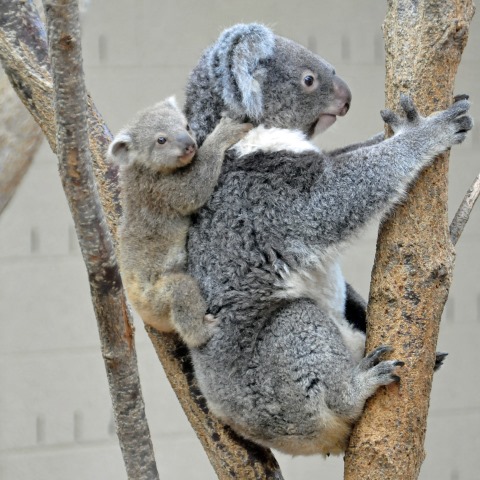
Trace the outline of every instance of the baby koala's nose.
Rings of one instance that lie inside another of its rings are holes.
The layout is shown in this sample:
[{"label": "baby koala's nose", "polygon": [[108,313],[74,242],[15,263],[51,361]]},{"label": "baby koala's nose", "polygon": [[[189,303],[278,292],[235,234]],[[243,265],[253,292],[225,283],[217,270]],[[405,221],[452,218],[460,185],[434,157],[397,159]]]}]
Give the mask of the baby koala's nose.
[{"label": "baby koala's nose", "polygon": [[186,146],[185,149],[185,154],[190,154],[195,152],[196,148],[196,147],[195,143],[192,142],[192,143]]},{"label": "baby koala's nose", "polygon": [[180,134],[177,138],[178,143],[182,146],[185,155],[191,154],[192,153],[196,151],[196,144],[192,137],[186,133],[182,133],[184,134]]}]

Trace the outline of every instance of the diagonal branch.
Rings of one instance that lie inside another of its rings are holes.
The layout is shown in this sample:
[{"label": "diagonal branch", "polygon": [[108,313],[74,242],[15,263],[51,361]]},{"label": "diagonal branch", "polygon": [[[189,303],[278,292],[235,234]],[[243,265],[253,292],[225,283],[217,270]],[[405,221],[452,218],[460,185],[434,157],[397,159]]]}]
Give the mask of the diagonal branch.
[{"label": "diagonal branch", "polygon": [[480,173],[466,194],[460,205],[449,228],[452,244],[456,245],[469,219],[472,210],[480,194]]},{"label": "diagonal branch", "polygon": [[74,221],[80,246],[89,276],[92,299],[100,333],[103,354],[112,398],[117,431],[129,480],[158,480],[158,475],[141,393],[133,336],[132,324],[123,290],[113,244],[101,206],[93,174],[89,143],[86,111],[87,101],[82,64],[78,5],[76,0],[46,0],[44,4],[48,31],[49,48],[54,82],[54,103],[56,114],[57,136],[57,152],[61,179]]},{"label": "diagonal branch", "polygon": [[18,98],[5,76],[0,79],[0,205],[0,214],[8,204],[20,182],[31,164],[34,155],[40,145],[43,135],[40,129]]},{"label": "diagonal branch", "polygon": [[[196,383],[187,350],[175,335],[162,335],[150,329],[149,334],[173,388],[220,479],[255,479],[281,480],[282,476],[277,463],[270,451],[240,439],[227,427],[210,415]],[[56,147],[53,101],[53,88],[48,57],[45,32],[31,1],[0,0],[0,59],[7,74],[18,95],[42,129],[54,152]],[[112,136],[89,97],[87,115],[90,149],[95,177],[99,195],[114,242],[120,213],[118,195],[117,168],[104,163],[105,153]]]}]

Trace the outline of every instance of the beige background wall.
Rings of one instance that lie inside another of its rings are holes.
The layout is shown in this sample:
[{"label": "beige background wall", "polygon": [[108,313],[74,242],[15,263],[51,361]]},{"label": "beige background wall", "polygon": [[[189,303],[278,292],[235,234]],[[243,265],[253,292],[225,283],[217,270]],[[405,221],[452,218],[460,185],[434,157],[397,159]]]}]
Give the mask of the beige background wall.
[{"label": "beige background wall", "polygon": [[[45,143],[10,206],[0,218],[0,480],[105,480],[126,478],[114,432],[108,390],[84,268],[57,173],[56,160]],[[270,0],[216,1],[93,0],[84,3],[83,26],[86,84],[110,127],[115,133],[138,109],[174,93],[182,102],[186,77],[204,48],[214,40],[222,29],[236,22],[260,21],[274,28],[276,33],[292,38],[324,56],[352,87],[353,99],[351,111],[317,142],[323,147],[339,146],[366,138],[383,128],[378,112],[383,107],[383,48],[381,28],[387,2],[372,0],[301,1]],[[475,212],[459,244],[455,278],[442,326],[439,350],[451,352],[445,365],[435,378],[427,436],[427,455],[421,479],[474,480],[480,470],[480,395],[477,349],[480,339],[480,311],[479,260],[480,206]],[[138,354],[146,406],[162,480],[213,479],[215,475],[167,383],[140,322],[137,323]],[[453,151],[451,171],[451,208],[452,214],[479,169],[480,132],[477,126],[467,142]],[[342,479],[342,458],[294,458],[278,455],[286,479]],[[473,97],[473,115],[480,121],[479,53],[480,19],[476,17],[458,78],[456,93],[468,92]],[[347,276],[366,296],[374,249],[376,225],[351,246],[344,263]]]}]

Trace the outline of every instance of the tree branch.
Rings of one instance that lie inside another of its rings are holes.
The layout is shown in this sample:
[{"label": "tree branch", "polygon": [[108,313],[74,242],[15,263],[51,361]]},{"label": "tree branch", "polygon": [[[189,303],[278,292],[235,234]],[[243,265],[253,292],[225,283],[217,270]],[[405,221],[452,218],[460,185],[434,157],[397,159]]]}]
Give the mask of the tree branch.
[{"label": "tree branch", "polygon": [[19,100],[16,94],[9,84],[7,78],[3,77],[0,81],[0,98],[1,102],[0,109],[0,215],[14,194],[20,182],[30,166],[33,158],[41,143],[43,135],[39,127]]},{"label": "tree branch", "polygon": [[[367,403],[364,414],[354,429],[345,461],[345,479],[378,480],[412,480],[417,478],[424,458],[424,443],[436,345],[442,311],[448,296],[454,260],[454,251],[448,234],[447,211],[447,187],[448,155],[443,155],[421,174],[406,200],[382,225],[378,241],[368,309],[367,352],[381,344],[388,344],[394,347],[393,357],[407,362],[401,373],[401,382],[382,389]],[[468,35],[468,29],[474,10],[471,0],[457,0],[450,2],[439,2],[435,0],[389,0],[389,7],[384,26],[386,49],[386,103],[388,108],[396,109],[401,91],[412,95],[420,111],[426,115],[452,104],[454,79]]]},{"label": "tree branch", "polygon": [[480,173],[466,194],[452,221],[450,228],[450,234],[453,245],[456,245],[463,231],[465,226],[469,219],[472,210],[480,194]]},{"label": "tree branch", "polygon": [[[247,442],[237,436],[227,427],[210,415],[196,383],[188,352],[175,335],[162,335],[150,329],[149,334],[169,379],[217,474],[220,479],[255,479],[282,480],[279,467],[270,451]],[[9,78],[17,93],[41,127],[54,151],[56,147],[53,100],[53,89],[44,30],[31,1],[0,0],[0,59]],[[114,241],[118,240],[116,233],[120,214],[117,169],[104,163],[104,156],[112,137],[90,98],[88,98],[88,123],[90,148],[98,191]]]},{"label": "tree branch", "polygon": [[48,33],[49,47],[54,83],[54,101],[57,129],[57,152],[61,179],[74,221],[80,246],[89,276],[92,299],[98,324],[113,406],[117,432],[128,476],[132,480],[150,480],[159,479],[142,398],[133,339],[132,323],[123,290],[113,245],[96,189],[89,148],[87,117],[87,102],[82,65],[78,5],[76,0],[46,0],[44,4]]}]

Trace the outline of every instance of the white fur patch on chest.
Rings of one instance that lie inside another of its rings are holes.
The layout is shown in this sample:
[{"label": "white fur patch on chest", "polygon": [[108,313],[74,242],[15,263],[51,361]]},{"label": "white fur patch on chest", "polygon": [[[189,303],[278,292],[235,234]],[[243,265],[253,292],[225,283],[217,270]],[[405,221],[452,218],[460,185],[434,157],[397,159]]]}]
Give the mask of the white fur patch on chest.
[{"label": "white fur patch on chest", "polygon": [[248,132],[246,136],[231,148],[239,156],[244,156],[258,151],[271,152],[288,151],[294,153],[301,153],[310,151],[315,152],[319,152],[318,147],[309,141],[304,133],[298,130],[293,130],[277,128],[269,128],[261,125]]}]

